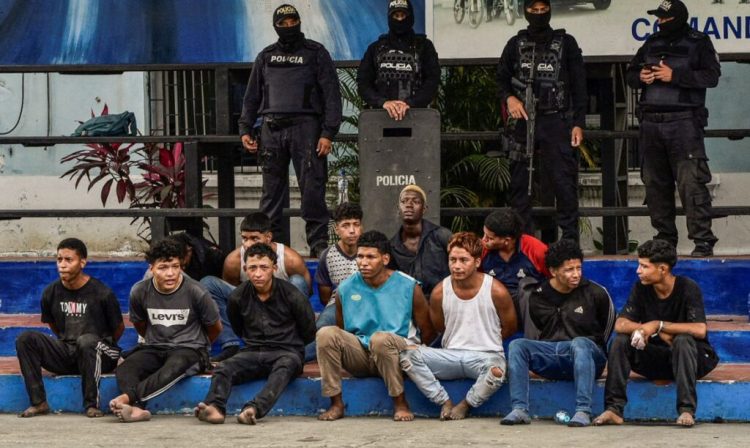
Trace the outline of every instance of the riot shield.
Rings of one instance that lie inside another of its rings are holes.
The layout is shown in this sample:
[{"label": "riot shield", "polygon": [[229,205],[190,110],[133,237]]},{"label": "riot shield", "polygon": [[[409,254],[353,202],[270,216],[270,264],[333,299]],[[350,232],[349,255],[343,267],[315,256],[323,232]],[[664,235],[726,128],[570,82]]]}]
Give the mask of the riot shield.
[{"label": "riot shield", "polygon": [[383,232],[390,238],[400,227],[398,208],[399,193],[406,185],[415,184],[421,187],[427,194],[427,207],[425,218],[439,225],[440,210],[440,113],[433,109],[410,109],[402,121],[396,121],[390,118],[385,110],[363,110],[360,115],[358,141],[359,147],[360,186],[361,204],[364,211],[364,225],[366,230],[377,230]]}]

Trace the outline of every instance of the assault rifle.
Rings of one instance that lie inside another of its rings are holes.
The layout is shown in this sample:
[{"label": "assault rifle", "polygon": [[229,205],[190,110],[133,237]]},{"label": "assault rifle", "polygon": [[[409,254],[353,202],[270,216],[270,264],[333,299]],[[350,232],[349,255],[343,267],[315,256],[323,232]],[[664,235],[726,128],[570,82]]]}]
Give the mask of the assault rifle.
[{"label": "assault rifle", "polygon": [[524,106],[528,118],[526,122],[526,142],[525,155],[528,162],[528,195],[531,196],[532,192],[534,165],[534,154],[535,132],[537,101],[533,91],[536,75],[535,43],[529,43],[532,47],[532,53],[528,75],[525,83],[516,78],[512,78],[512,85],[515,87],[524,91]]}]

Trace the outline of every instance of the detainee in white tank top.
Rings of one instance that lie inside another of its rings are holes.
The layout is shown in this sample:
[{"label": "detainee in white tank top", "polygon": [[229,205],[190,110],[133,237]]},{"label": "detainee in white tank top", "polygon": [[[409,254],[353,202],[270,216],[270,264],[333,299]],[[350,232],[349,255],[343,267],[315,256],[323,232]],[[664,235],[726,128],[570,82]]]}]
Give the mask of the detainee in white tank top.
[{"label": "detainee in white tank top", "polygon": [[[275,245],[275,250],[277,257],[277,268],[274,274],[275,277],[289,282],[289,277],[286,271],[285,264],[285,246],[281,243],[271,243]],[[244,246],[240,246],[240,259],[241,263],[240,270],[240,280],[243,282],[249,280],[245,271],[246,262],[245,264],[245,254],[246,250]]]},{"label": "detainee in white tank top", "polygon": [[499,353],[504,355],[501,333],[501,324],[492,297],[492,287],[493,277],[483,273],[483,282],[477,293],[473,298],[466,300],[459,298],[453,290],[450,276],[443,280],[443,295],[442,306],[445,319],[445,330],[442,342],[443,348],[450,349],[468,350]]}]

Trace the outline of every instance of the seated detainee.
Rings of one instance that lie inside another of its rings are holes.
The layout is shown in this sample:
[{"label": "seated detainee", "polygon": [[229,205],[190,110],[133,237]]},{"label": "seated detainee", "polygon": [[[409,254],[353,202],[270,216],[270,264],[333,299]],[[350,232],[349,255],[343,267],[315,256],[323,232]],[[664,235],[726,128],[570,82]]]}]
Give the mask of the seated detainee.
[{"label": "seated detainee", "polygon": [[447,244],[453,234],[450,230],[433,223],[423,218],[427,205],[426,194],[422,188],[412,184],[403,188],[399,196],[399,214],[402,221],[402,225],[390,241],[392,249],[392,258],[389,268],[402,271],[419,281],[425,297],[429,298],[433,288],[449,275],[447,256]]},{"label": "seated detainee", "polygon": [[528,317],[528,291],[518,286],[522,284],[540,282],[550,277],[549,271],[545,265],[544,260],[548,245],[530,235],[521,233],[524,225],[520,216],[516,211],[510,208],[504,208],[493,212],[485,218],[483,230],[483,238],[484,250],[482,256],[481,271],[500,281],[509,291],[515,304],[519,325],[526,338],[533,339],[538,339],[538,331]]},{"label": "seated detainee", "polygon": [[358,241],[357,258],[359,271],[341,283],[335,293],[337,326],[322,327],[316,335],[318,362],[320,366],[322,395],[331,399],[331,407],[319,416],[319,420],[334,420],[344,417],[345,407],[342,397],[341,370],[345,370],[357,377],[381,376],[394,403],[394,421],[411,421],[414,417],[405,398],[403,377],[398,354],[410,344],[419,344],[420,339],[426,343],[431,342],[435,335],[430,320],[427,302],[416,280],[402,272],[390,270],[386,267],[390,259],[390,245],[386,236],[378,231],[364,232]]},{"label": "seated detainee", "polygon": [[305,345],[314,340],[316,331],[314,314],[308,299],[289,282],[274,278],[273,272],[277,269],[275,251],[268,245],[259,242],[244,252],[245,261],[244,266],[249,281],[243,282],[230,296],[227,307],[227,313],[234,332],[243,338],[245,346],[240,352],[223,362],[215,369],[208,394],[195,410],[196,418],[211,423],[223,423],[226,415],[226,404],[233,386],[257,379],[267,379],[261,391],[252,399],[246,403],[238,417],[240,423],[253,424],[268,413],[288,384],[302,372]]},{"label": "seated detainee", "polygon": [[[502,341],[516,332],[516,315],[512,300],[506,288],[499,282],[477,270],[481,262],[482,242],[478,236],[469,232],[462,232],[454,235],[448,245],[448,257],[451,274],[433,289],[429,305],[431,320],[436,331],[443,332],[442,349],[409,346],[401,355],[401,361],[404,371],[426,397],[441,407],[440,420],[462,420],[470,409],[480,406],[500,388],[506,371],[506,363]],[[454,407],[449,395],[438,380],[448,379],[469,378],[477,380],[461,402]]]},{"label": "seated detainee", "polygon": [[169,235],[169,237],[184,244],[185,248],[181,261],[183,273],[198,281],[207,276],[221,276],[225,257],[225,253],[214,243],[201,236],[197,236],[184,232]]},{"label": "seated detainee", "polygon": [[589,426],[591,419],[591,407],[593,390],[596,379],[601,375],[606,363],[606,345],[614,323],[614,308],[607,290],[582,276],[583,255],[576,241],[564,239],[549,246],[545,261],[552,278],[534,287],[529,299],[529,315],[540,332],[540,340],[518,339],[511,342],[509,347],[508,362],[511,402],[513,410],[500,421],[502,425],[530,424],[529,407],[529,370],[544,378],[556,380],[574,380],[576,396],[575,413],[567,425],[573,427]]},{"label": "seated detainee", "polygon": [[221,332],[221,323],[217,307],[206,290],[196,281],[182,274],[180,266],[180,247],[173,240],[165,239],[152,245],[145,255],[153,276],[134,285],[130,294],[130,319],[138,333],[144,338],[144,342],[131,351],[116,371],[118,386],[122,394],[110,401],[110,408],[122,422],[148,421],[152,415],[145,408],[147,401],[161,394],[187,375],[187,370],[196,365],[201,370],[208,366],[208,350],[212,341]]},{"label": "seated detainee", "polygon": [[[357,241],[362,232],[362,223],[363,213],[361,207],[357,204],[345,202],[339,205],[334,212],[333,217],[335,225],[334,229],[339,239],[336,244],[325,249],[321,254],[315,277],[318,287],[319,295],[321,302],[325,307],[318,317],[316,323],[317,329],[327,326],[336,325],[336,315],[335,300],[332,300],[332,293],[342,281],[349,277],[357,271]],[[305,352],[305,362],[316,360],[316,343],[307,345]]]},{"label": "seated detainee", "polygon": [[262,243],[269,245],[276,252],[278,269],[274,273],[275,277],[288,281],[295,285],[305,296],[309,296],[311,289],[311,277],[303,259],[295,250],[282,244],[272,241],[271,222],[265,214],[258,212],[247,216],[241,221],[240,228],[241,246],[230,253],[224,261],[222,279],[211,276],[202,279],[201,284],[207,289],[218,306],[224,328],[214,344],[220,347],[221,352],[210,359],[212,363],[218,363],[238,352],[240,345],[240,338],[233,332],[226,315],[227,300],[237,285],[244,281],[248,280],[244,267],[244,254],[253,244]]},{"label": "seated detainee", "polygon": [[677,261],[676,249],[663,239],[644,242],[638,249],[638,273],[639,281],[635,283],[627,302],[620,313],[615,326],[616,335],[610,348],[605,389],[605,411],[593,421],[595,425],[622,424],[624,409],[627,403],[626,386],[631,369],[649,379],[666,379],[676,381],[678,425],[690,427],[694,425],[697,403],[696,382],[715,368],[719,360],[708,340],[705,311],[701,289],[692,279],[682,276],[675,276],[672,270]]},{"label": "seated detainee", "polygon": [[111,289],[98,280],[83,272],[87,259],[87,248],[81,240],[69,238],[58,243],[56,259],[57,269],[60,279],[47,286],[42,294],[41,305],[41,320],[49,326],[55,337],[35,331],[25,331],[16,339],[16,351],[31,406],[22,412],[18,417],[30,417],[49,413],[50,409],[47,400],[41,372],[42,368],[56,374],[80,374],[82,386],[85,415],[89,417],[100,417],[104,414],[99,408],[99,392],[98,387],[100,375],[114,370],[120,357],[120,348],[116,345],[124,330],[123,318],[117,298]]}]

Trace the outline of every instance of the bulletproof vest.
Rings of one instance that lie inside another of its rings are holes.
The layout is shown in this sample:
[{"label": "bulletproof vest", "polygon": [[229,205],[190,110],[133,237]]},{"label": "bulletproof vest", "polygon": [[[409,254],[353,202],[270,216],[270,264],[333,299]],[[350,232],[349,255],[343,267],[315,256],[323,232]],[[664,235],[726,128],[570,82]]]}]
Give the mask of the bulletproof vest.
[{"label": "bulletproof vest", "polygon": [[[692,29],[678,40],[671,42],[657,36],[650,40],[645,57],[645,63],[657,65],[662,61],[674,70],[691,70],[690,62],[694,57],[701,39],[706,36]],[[654,83],[643,88],[640,101],[641,106],[654,106],[684,108],[702,107],[705,103],[706,89],[694,88],[686,88],[677,86],[672,83],[664,83],[656,80]]]},{"label": "bulletproof vest", "polygon": [[260,114],[276,113],[319,114],[323,111],[321,95],[317,83],[317,53],[314,48],[304,44],[293,52],[284,52],[276,45],[272,46],[264,55],[264,65],[263,76],[264,84],[263,103],[260,110]]},{"label": "bulletproof vest", "polygon": [[404,100],[414,95],[421,85],[421,65],[420,56],[425,37],[417,35],[407,51],[396,49],[391,46],[386,36],[380,37],[376,55],[376,67],[377,71],[376,86],[378,91],[391,99]]},{"label": "bulletproof vest", "polygon": [[[564,30],[555,30],[551,41],[547,44],[537,44],[529,38],[527,30],[523,30],[519,34],[517,45],[519,56],[515,69],[516,76],[524,85],[532,76],[532,60],[536,66],[533,75],[534,92],[537,99],[537,110],[542,113],[560,111],[568,109],[569,103],[569,90],[564,81],[560,79],[563,57]],[[524,97],[524,91],[517,90],[516,95],[519,99]]]}]

